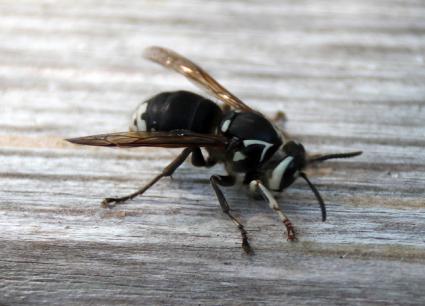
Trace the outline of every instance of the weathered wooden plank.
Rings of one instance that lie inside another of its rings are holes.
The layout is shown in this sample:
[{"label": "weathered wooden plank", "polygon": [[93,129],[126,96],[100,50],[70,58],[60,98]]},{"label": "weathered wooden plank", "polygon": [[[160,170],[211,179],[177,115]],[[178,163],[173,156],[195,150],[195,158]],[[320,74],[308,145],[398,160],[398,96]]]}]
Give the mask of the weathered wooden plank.
[{"label": "weathered wooden plank", "polygon": [[[0,8],[0,304],[229,304],[246,305],[317,304],[424,305],[425,256],[424,237],[425,129],[425,58],[425,6],[423,1],[384,0],[380,1],[178,1],[79,1],[2,1]],[[278,110],[285,111],[289,120],[284,127],[312,152],[364,151],[363,155],[354,159],[330,162],[308,171],[328,204],[329,220],[325,223],[320,222],[319,206],[305,183],[297,182],[278,199],[297,228],[300,241],[293,243],[285,242],[283,229],[277,218],[264,203],[250,198],[244,186],[224,190],[235,212],[246,226],[256,256],[242,254],[238,229],[222,215],[208,181],[210,175],[224,172],[220,166],[205,171],[185,164],[171,179],[162,180],[144,196],[112,210],[100,209],[99,204],[102,197],[123,194],[133,191],[161,170],[179,151],[162,149],[112,150],[100,148],[82,148],[65,143],[62,138],[127,129],[129,115],[139,102],[160,91],[178,89],[198,90],[184,79],[142,59],[141,52],[145,47],[154,44],[174,48],[201,64],[242,99],[271,117]]]}]

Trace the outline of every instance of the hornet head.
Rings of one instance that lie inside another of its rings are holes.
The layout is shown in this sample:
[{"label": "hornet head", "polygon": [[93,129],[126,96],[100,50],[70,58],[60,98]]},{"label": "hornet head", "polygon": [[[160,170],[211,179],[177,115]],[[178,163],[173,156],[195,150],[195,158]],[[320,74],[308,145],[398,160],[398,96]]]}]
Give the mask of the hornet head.
[{"label": "hornet head", "polygon": [[347,158],[356,156],[361,154],[363,152],[354,152],[334,154],[318,155],[308,158],[303,145],[294,141],[288,141],[283,145],[281,150],[278,150],[270,160],[263,166],[261,179],[270,190],[280,192],[291,185],[298,177],[302,177],[307,183],[317,199],[320,205],[322,213],[322,220],[326,221],[326,210],[324,202],[316,187],[311,183],[307,176],[303,171],[309,165],[330,159],[339,158]]}]

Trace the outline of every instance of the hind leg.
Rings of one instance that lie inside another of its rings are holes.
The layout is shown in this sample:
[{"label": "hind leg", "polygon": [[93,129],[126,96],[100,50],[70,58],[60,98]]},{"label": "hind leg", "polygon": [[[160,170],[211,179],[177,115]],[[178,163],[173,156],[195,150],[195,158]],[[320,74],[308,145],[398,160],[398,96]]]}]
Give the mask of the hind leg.
[{"label": "hind leg", "polygon": [[121,197],[115,198],[105,198],[102,202],[101,206],[105,208],[112,207],[126,201],[134,198],[142,194],[151,187],[162,178],[167,176],[171,176],[174,172],[186,159],[192,151],[192,148],[186,148],[181,152],[179,156],[174,160],[166,167],[163,170],[160,174],[155,177],[147,184],[140,189],[133,193],[129,195]]},{"label": "hind leg", "polygon": [[192,165],[199,167],[210,167],[216,164],[216,161],[209,157],[206,161],[203,156],[200,148],[187,148],[182,151],[180,155],[166,167],[163,170],[160,174],[155,177],[147,184],[135,192],[129,195],[121,197],[113,198],[106,198],[103,200],[101,205],[105,208],[114,206],[143,194],[145,192],[157,182],[162,178],[167,176],[171,176],[174,172],[186,159],[192,152]]}]

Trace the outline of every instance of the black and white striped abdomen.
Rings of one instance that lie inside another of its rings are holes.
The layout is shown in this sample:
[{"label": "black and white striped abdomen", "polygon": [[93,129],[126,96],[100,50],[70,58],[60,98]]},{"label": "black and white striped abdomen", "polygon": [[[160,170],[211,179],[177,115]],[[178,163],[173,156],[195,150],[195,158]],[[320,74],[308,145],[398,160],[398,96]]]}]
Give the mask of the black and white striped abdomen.
[{"label": "black and white striped abdomen", "polygon": [[211,101],[203,97],[193,93],[185,91],[178,91],[174,92],[167,92],[161,93],[140,104],[133,114],[130,126],[130,131],[168,131],[180,129],[189,130],[199,133],[213,133],[216,129],[222,118],[222,112],[218,105]]}]

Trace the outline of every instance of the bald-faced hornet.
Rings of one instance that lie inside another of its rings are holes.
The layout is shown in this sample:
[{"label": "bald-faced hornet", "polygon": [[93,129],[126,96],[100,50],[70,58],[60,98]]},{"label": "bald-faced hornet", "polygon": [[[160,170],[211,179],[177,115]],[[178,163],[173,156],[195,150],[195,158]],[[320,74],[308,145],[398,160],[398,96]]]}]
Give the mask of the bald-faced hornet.
[{"label": "bald-faced hornet", "polygon": [[[191,153],[192,164],[197,167],[210,167],[217,163],[223,163],[228,173],[226,176],[212,175],[210,181],[223,211],[237,226],[242,236],[242,247],[248,253],[252,252],[244,226],[231,214],[229,206],[219,186],[233,186],[237,174],[244,174],[244,182],[252,192],[261,195],[278,215],[286,228],[288,240],[296,240],[294,227],[280,208],[271,191],[280,192],[291,185],[299,177],[303,178],[312,190],[320,205],[323,221],[326,221],[326,211],[324,202],[318,191],[303,171],[306,167],[329,159],[354,157],[361,154],[361,151],[345,153],[308,156],[302,144],[292,140],[261,113],[252,109],[227,90],[205,71],[193,62],[171,50],[159,47],[150,47],[143,52],[146,58],[181,74],[206,90],[225,104],[223,108],[203,97],[187,91],[167,92],[161,93],[144,102],[136,109],[131,122],[129,132],[106,134],[67,139],[70,142],[83,145],[117,147],[130,147],[151,146],[155,147],[184,148],[182,152],[158,175],[142,188],[127,196],[103,199],[102,207],[109,207],[141,195],[163,177],[171,176]],[[207,149],[208,157],[204,158],[201,148]]]}]

